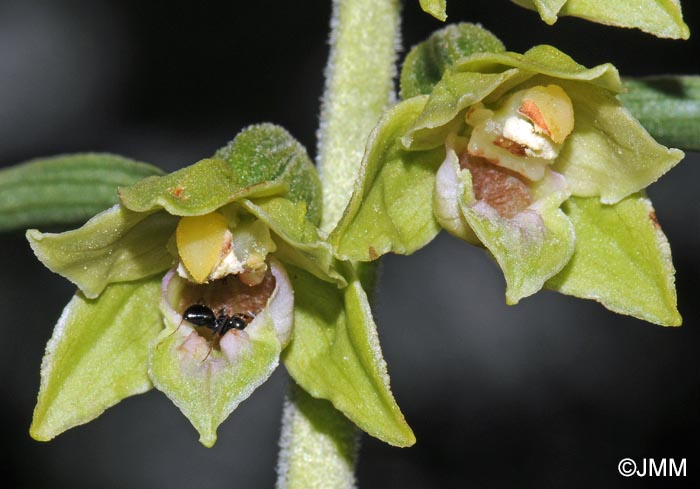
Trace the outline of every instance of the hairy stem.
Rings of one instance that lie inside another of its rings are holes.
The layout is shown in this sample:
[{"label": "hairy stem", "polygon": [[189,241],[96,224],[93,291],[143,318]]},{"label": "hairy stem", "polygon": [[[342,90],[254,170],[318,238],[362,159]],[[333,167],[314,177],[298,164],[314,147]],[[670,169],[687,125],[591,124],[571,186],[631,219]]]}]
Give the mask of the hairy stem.
[{"label": "hairy stem", "polygon": [[396,52],[398,41],[400,4],[398,0],[334,0],[331,27],[331,50],[326,70],[326,82],[322,104],[320,126],[318,132],[317,164],[323,186],[323,201],[324,213],[321,228],[328,233],[334,227],[340,218],[350,197],[358,168],[360,164],[368,135],[389,103],[393,101]]},{"label": "hairy stem", "polygon": [[[326,78],[318,137],[318,152],[317,163],[323,187],[323,218],[320,229],[329,233],[340,219],[350,197],[368,137],[386,107],[393,101],[396,52],[399,42],[400,0],[333,0],[333,12],[331,22],[330,54],[326,70]],[[277,489],[348,489],[356,486],[354,469],[359,438],[357,428],[327,401],[312,398],[293,383],[284,409],[277,482]]]},{"label": "hairy stem", "polygon": [[356,459],[359,434],[352,423],[340,413],[327,401],[313,398],[292,381],[289,394],[284,407],[278,466],[277,488],[300,488],[301,489],[350,488],[355,487],[354,467]]}]

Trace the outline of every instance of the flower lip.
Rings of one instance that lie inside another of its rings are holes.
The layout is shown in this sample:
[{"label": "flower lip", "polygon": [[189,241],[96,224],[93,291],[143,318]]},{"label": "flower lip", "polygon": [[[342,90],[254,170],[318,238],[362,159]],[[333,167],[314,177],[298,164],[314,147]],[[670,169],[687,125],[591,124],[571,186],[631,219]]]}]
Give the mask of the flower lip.
[{"label": "flower lip", "polygon": [[[215,348],[239,350],[241,345],[233,345],[232,340],[248,340],[248,336],[255,336],[256,332],[268,319],[272,321],[281,345],[287,344],[290,336],[293,318],[293,293],[287,273],[279,262],[270,257],[268,270],[260,284],[252,286],[247,285],[240,280],[238,276],[231,275],[207,284],[197,284],[189,282],[178,275],[176,269],[171,269],[164,277],[161,287],[161,307],[166,324],[176,329],[181,336],[188,338],[194,333]],[[243,315],[251,318],[244,330],[230,329],[221,338],[215,337],[210,329],[191,324],[183,319],[183,312],[192,304],[203,304],[216,315],[225,314],[226,316]],[[197,346],[202,342],[192,339],[182,345],[186,350],[194,352],[194,348],[187,348],[188,343]]]}]

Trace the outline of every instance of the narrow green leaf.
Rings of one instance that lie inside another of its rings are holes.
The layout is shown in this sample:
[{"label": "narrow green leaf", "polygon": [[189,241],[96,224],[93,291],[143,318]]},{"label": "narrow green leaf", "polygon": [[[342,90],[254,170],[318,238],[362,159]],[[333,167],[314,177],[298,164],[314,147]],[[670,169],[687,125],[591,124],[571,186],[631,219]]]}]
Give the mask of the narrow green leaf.
[{"label": "narrow green leaf", "polygon": [[278,239],[275,240],[277,247],[275,257],[284,262],[305,270],[323,280],[333,282],[342,287],[347,285],[345,278],[336,271],[332,247],[321,237],[317,228],[306,219],[306,205],[302,202],[295,203],[285,198],[274,197],[254,199],[254,201],[244,200],[240,204],[258,219],[266,224]]},{"label": "narrow green leaf", "polygon": [[442,77],[445,71],[449,68],[460,58],[481,52],[503,52],[505,48],[499,39],[489,31],[478,25],[469,23],[460,23],[447,26],[435,32],[425,41],[412,48],[405,60],[401,72],[401,99],[407,99],[418,95],[429,94],[434,86]]},{"label": "narrow green leaf", "polygon": [[231,330],[221,339],[222,343],[228,339],[237,343],[230,354],[211,349],[208,343],[187,324],[168,323],[168,328],[162,332],[158,340],[151,348],[149,373],[156,388],[165,393],[190,421],[200,435],[200,442],[207,447],[213,446],[217,438],[217,428],[239,404],[270,376],[278,364],[281,347],[270,313],[266,309],[243,331]]},{"label": "narrow green leaf", "polygon": [[700,151],[700,76],[658,76],[645,78],[629,79],[624,80],[624,85],[627,91],[619,94],[619,98],[625,106],[641,123],[650,134],[661,143],[667,146],[676,147],[688,150]]},{"label": "narrow green leaf", "polygon": [[148,176],[163,174],[159,168],[114,155],[97,153],[82,153],[37,159],[9,168],[0,170],[0,232],[36,226],[64,225],[82,222],[118,202],[117,187],[125,185],[129,185]]},{"label": "narrow green leaf", "polygon": [[164,208],[171,214],[182,216],[200,215],[208,213],[236,200],[258,196],[284,195],[292,201],[306,202],[309,220],[317,224],[321,215],[321,191],[318,176],[304,148],[283,128],[270,124],[261,124],[246,128],[225,147],[217,151],[214,157],[202,160],[188,167],[165,176],[148,178],[130,187],[120,189],[121,203],[129,209],[140,212]]},{"label": "narrow green leaf", "polygon": [[608,25],[631,28],[636,28],[661,38],[688,39],[690,34],[689,29],[683,20],[680,0],[532,0],[511,0],[517,4],[530,9],[539,11],[543,20],[549,24],[556,22],[558,16],[573,16]]},{"label": "narrow green leaf", "polygon": [[351,199],[340,222],[329,238],[336,249],[337,256],[350,260],[371,261],[388,252],[410,254],[431,241],[440,230],[431,211],[436,170],[444,155],[444,148],[438,148],[431,151],[409,152],[402,147],[399,137],[406,132],[423,108],[427,97],[415,97],[399,104],[387,112],[376,129],[371,134]]},{"label": "narrow green leaf", "polygon": [[595,198],[572,198],[564,204],[564,210],[574,224],[576,236],[576,247],[571,261],[561,272],[547,283],[546,287],[569,295],[596,300],[612,311],[636,317],[657,324],[667,326],[679,326],[683,320],[677,311],[674,272],[669,244],[659,226],[651,203],[644,194],[635,194],[613,205],[603,205]]},{"label": "narrow green leaf", "polygon": [[566,175],[574,196],[599,196],[604,203],[614,203],[631,194],[644,189],[681,161],[684,155],[680,150],[667,148],[657,143],[642,126],[622,105],[612,93],[590,85],[562,81],[558,84],[568,93],[574,105],[575,126],[554,166],[554,170]]},{"label": "narrow green leaf", "polygon": [[78,286],[88,299],[97,297],[108,284],[140,279],[165,270],[172,265],[173,258],[168,252],[166,246],[177,225],[177,218],[164,212],[148,213],[136,213],[116,205],[90,219],[82,228],[57,234],[40,232],[36,230],[27,230],[27,238],[36,256],[47,268],[63,276]]},{"label": "narrow green leaf", "polygon": [[419,0],[421,8],[423,11],[444,22],[447,18],[446,9],[446,0]]},{"label": "narrow green leaf", "polygon": [[88,300],[78,292],[65,308],[48,344],[41,368],[41,384],[30,432],[35,440],[47,441],[72,427],[89,422],[107,409],[127,397],[148,391],[152,386],[147,373],[148,346],[162,328],[161,316],[158,307],[160,292],[160,277],[135,282],[109,285],[97,300]]},{"label": "narrow green leaf", "polygon": [[382,357],[375,324],[372,318],[366,295],[357,279],[353,278],[347,288],[341,290],[299,269],[290,268],[289,273],[295,289],[295,322],[293,339],[283,354],[283,359],[290,374],[301,387],[315,397],[329,400],[352,421],[369,434],[395,446],[409,446],[415,443],[415,438],[396,403],[390,389],[386,365]]}]

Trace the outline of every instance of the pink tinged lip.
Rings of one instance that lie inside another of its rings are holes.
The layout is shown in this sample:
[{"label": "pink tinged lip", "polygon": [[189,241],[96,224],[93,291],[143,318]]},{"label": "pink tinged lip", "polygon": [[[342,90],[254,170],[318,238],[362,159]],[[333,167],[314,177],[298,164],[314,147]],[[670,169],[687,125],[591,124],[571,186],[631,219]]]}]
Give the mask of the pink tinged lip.
[{"label": "pink tinged lip", "polygon": [[[270,297],[265,308],[249,323],[245,330],[241,331],[233,329],[229,331],[221,338],[219,345],[226,358],[232,363],[245,352],[251,348],[251,339],[255,338],[268,319],[272,321],[276,333],[282,347],[286,345],[291,337],[293,322],[294,295],[288,275],[281,263],[273,259],[269,258],[270,270],[276,280],[275,288]],[[179,325],[177,334],[185,340],[177,348],[199,358],[204,358],[209,350],[209,342],[198,334],[188,323],[182,321],[182,316],[170,304],[179,302],[178,297],[186,283],[178,276],[175,269],[171,269],[164,277],[161,287],[161,307],[166,325]]]}]

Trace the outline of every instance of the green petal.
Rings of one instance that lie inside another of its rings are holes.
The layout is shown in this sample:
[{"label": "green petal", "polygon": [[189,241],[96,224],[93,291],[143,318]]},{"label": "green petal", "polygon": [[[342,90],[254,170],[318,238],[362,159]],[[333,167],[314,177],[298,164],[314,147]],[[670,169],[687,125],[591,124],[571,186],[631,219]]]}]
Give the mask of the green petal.
[{"label": "green petal", "polygon": [[382,357],[376,329],[365,293],[357,280],[353,279],[348,287],[341,290],[299,269],[289,269],[295,292],[295,323],[293,340],[283,354],[283,359],[290,374],[298,384],[313,396],[329,400],[352,421],[369,434],[395,446],[409,446],[415,443],[415,438],[398,407],[391,392],[385,363]]},{"label": "green petal", "polygon": [[449,133],[458,132],[465,125],[464,118],[461,114],[470,106],[481,101],[504,84],[514,78],[522,82],[519,71],[514,69],[501,73],[447,72],[435,86],[422,112],[418,114],[415,120],[401,140],[402,144],[407,148],[413,150],[422,150],[442,147]]},{"label": "green petal", "polygon": [[119,189],[119,194],[122,205],[126,208],[138,212],[147,212],[164,209],[170,214],[180,216],[190,216],[207,214],[231,202],[242,198],[261,195],[285,194],[289,190],[286,182],[278,180],[254,182],[249,184],[245,178],[237,173],[224,159],[211,158],[202,160],[190,166],[162,177],[149,177],[129,187]]},{"label": "green petal", "polygon": [[408,128],[423,108],[426,97],[415,97],[399,104],[386,113],[370,137],[351,199],[340,221],[328,238],[336,249],[336,254],[343,259],[366,261],[373,260],[388,252],[410,254],[431,241],[440,229],[432,215],[432,200],[435,172],[444,154],[444,149],[420,152],[408,152],[401,145],[399,138]]},{"label": "green petal", "polygon": [[651,203],[644,194],[635,194],[613,205],[603,205],[595,198],[571,198],[563,207],[574,225],[576,234],[576,247],[571,262],[545,285],[549,288],[569,295],[596,300],[612,311],[633,316],[657,324],[667,326],[679,326],[682,320],[677,310],[674,280],[674,271],[669,244],[658,224]]},{"label": "green petal", "polygon": [[667,148],[658,144],[610,92],[592,86],[563,81],[559,83],[572,99],[575,113],[575,126],[555,164],[555,170],[565,175],[574,196],[599,196],[604,203],[614,203],[631,194],[647,187],[679,162],[685,156],[681,150]]},{"label": "green petal", "polygon": [[286,130],[271,124],[262,124],[248,127],[238,134],[234,140],[215,154],[213,158],[205,159],[188,167],[163,177],[148,178],[130,187],[120,189],[120,198],[124,206],[135,211],[146,211],[163,208],[171,214],[183,216],[202,215],[213,211],[235,200],[257,196],[284,195],[291,200],[306,202],[308,209],[308,219],[317,224],[321,214],[321,196],[320,183],[314,167],[303,147]]},{"label": "green petal", "polygon": [[275,242],[277,246],[275,257],[284,262],[303,269],[321,279],[344,287],[347,283],[344,277],[335,270],[336,265],[332,248],[320,235],[318,229],[306,219],[307,208],[303,202],[294,203],[284,198],[276,197],[254,199],[256,201],[242,200],[240,205],[267,225],[276,237]]},{"label": "green petal", "polygon": [[41,368],[41,384],[30,432],[35,440],[47,441],[70,428],[90,421],[126,397],[148,391],[152,386],[147,374],[148,346],[162,328],[158,303],[160,292],[160,277],[130,283],[110,285],[97,300],[89,300],[78,292],[65,308],[48,344]]},{"label": "green petal", "polygon": [[425,12],[428,13],[437,19],[443,21],[447,20],[446,7],[446,0],[419,0],[421,9]]},{"label": "green petal", "polygon": [[115,155],[95,153],[82,153],[37,159],[0,171],[0,232],[34,226],[60,225],[80,223],[118,202],[117,186],[132,184],[145,177],[163,173],[159,168]]},{"label": "green petal", "polygon": [[401,98],[406,99],[423,94],[429,94],[434,86],[442,77],[444,72],[448,69],[460,58],[481,52],[503,52],[505,48],[499,39],[489,31],[476,24],[466,23],[460,23],[447,26],[435,32],[425,41],[412,48],[405,60],[401,72]]},{"label": "green petal", "polygon": [[647,78],[627,79],[623,83],[627,91],[619,94],[618,97],[624,105],[640,122],[656,140],[665,145],[689,150],[700,151],[700,76],[660,76]]},{"label": "green petal", "polygon": [[37,230],[27,230],[27,237],[34,252],[39,260],[52,271],[63,276],[78,286],[87,298],[96,298],[108,284],[140,279],[165,270],[172,265],[172,258],[166,249],[166,245],[177,224],[178,219],[163,212],[151,213],[136,213],[116,205],[111,208],[95,216],[79,229],[56,234],[52,233],[42,233]]},{"label": "green petal", "polygon": [[269,377],[279,363],[279,356],[284,343],[288,341],[292,317],[293,297],[289,282],[273,271],[277,279],[277,286],[267,306],[243,331],[231,330],[222,337],[220,350],[211,348],[208,342],[187,323],[183,323],[180,314],[174,311],[167,300],[171,294],[179,302],[177,289],[184,282],[171,272],[165,277],[163,285],[164,297],[161,301],[161,310],[165,319],[166,328],[151,347],[149,361],[149,372],[155,387],[164,393],[183,413],[199,433],[202,444],[210,448],[216,441],[218,427],[241,402],[249,397],[251,393]]},{"label": "green petal", "polygon": [[569,56],[556,48],[548,45],[539,45],[532,48],[523,54],[511,52],[495,53],[478,53],[470,57],[462,59],[455,64],[455,71],[466,72],[472,71],[487,73],[497,71],[501,72],[515,67],[530,74],[541,74],[560,79],[586,82],[616,92],[622,91],[622,86],[618,71],[611,63],[602,64],[589,69],[578,63]]},{"label": "green petal", "polygon": [[679,0],[538,0],[511,0],[524,7],[539,11],[543,20],[549,24],[553,24],[557,19],[557,15],[579,17],[599,23],[621,27],[636,28],[661,38],[688,39],[690,34],[688,26],[683,21],[681,5]]},{"label": "green petal", "polygon": [[467,174],[462,177],[468,182],[461,206],[465,220],[481,242],[495,258],[503,270],[507,285],[506,300],[508,304],[516,304],[521,299],[539,291],[545,282],[561,270],[569,261],[573,253],[575,236],[573,226],[567,217],[559,208],[561,204],[568,196],[561,178],[548,171],[543,182],[534,192],[543,194],[535,203],[512,218],[506,218],[499,215],[497,211],[484,202],[476,200],[472,193],[471,180],[468,169],[462,171]]}]

